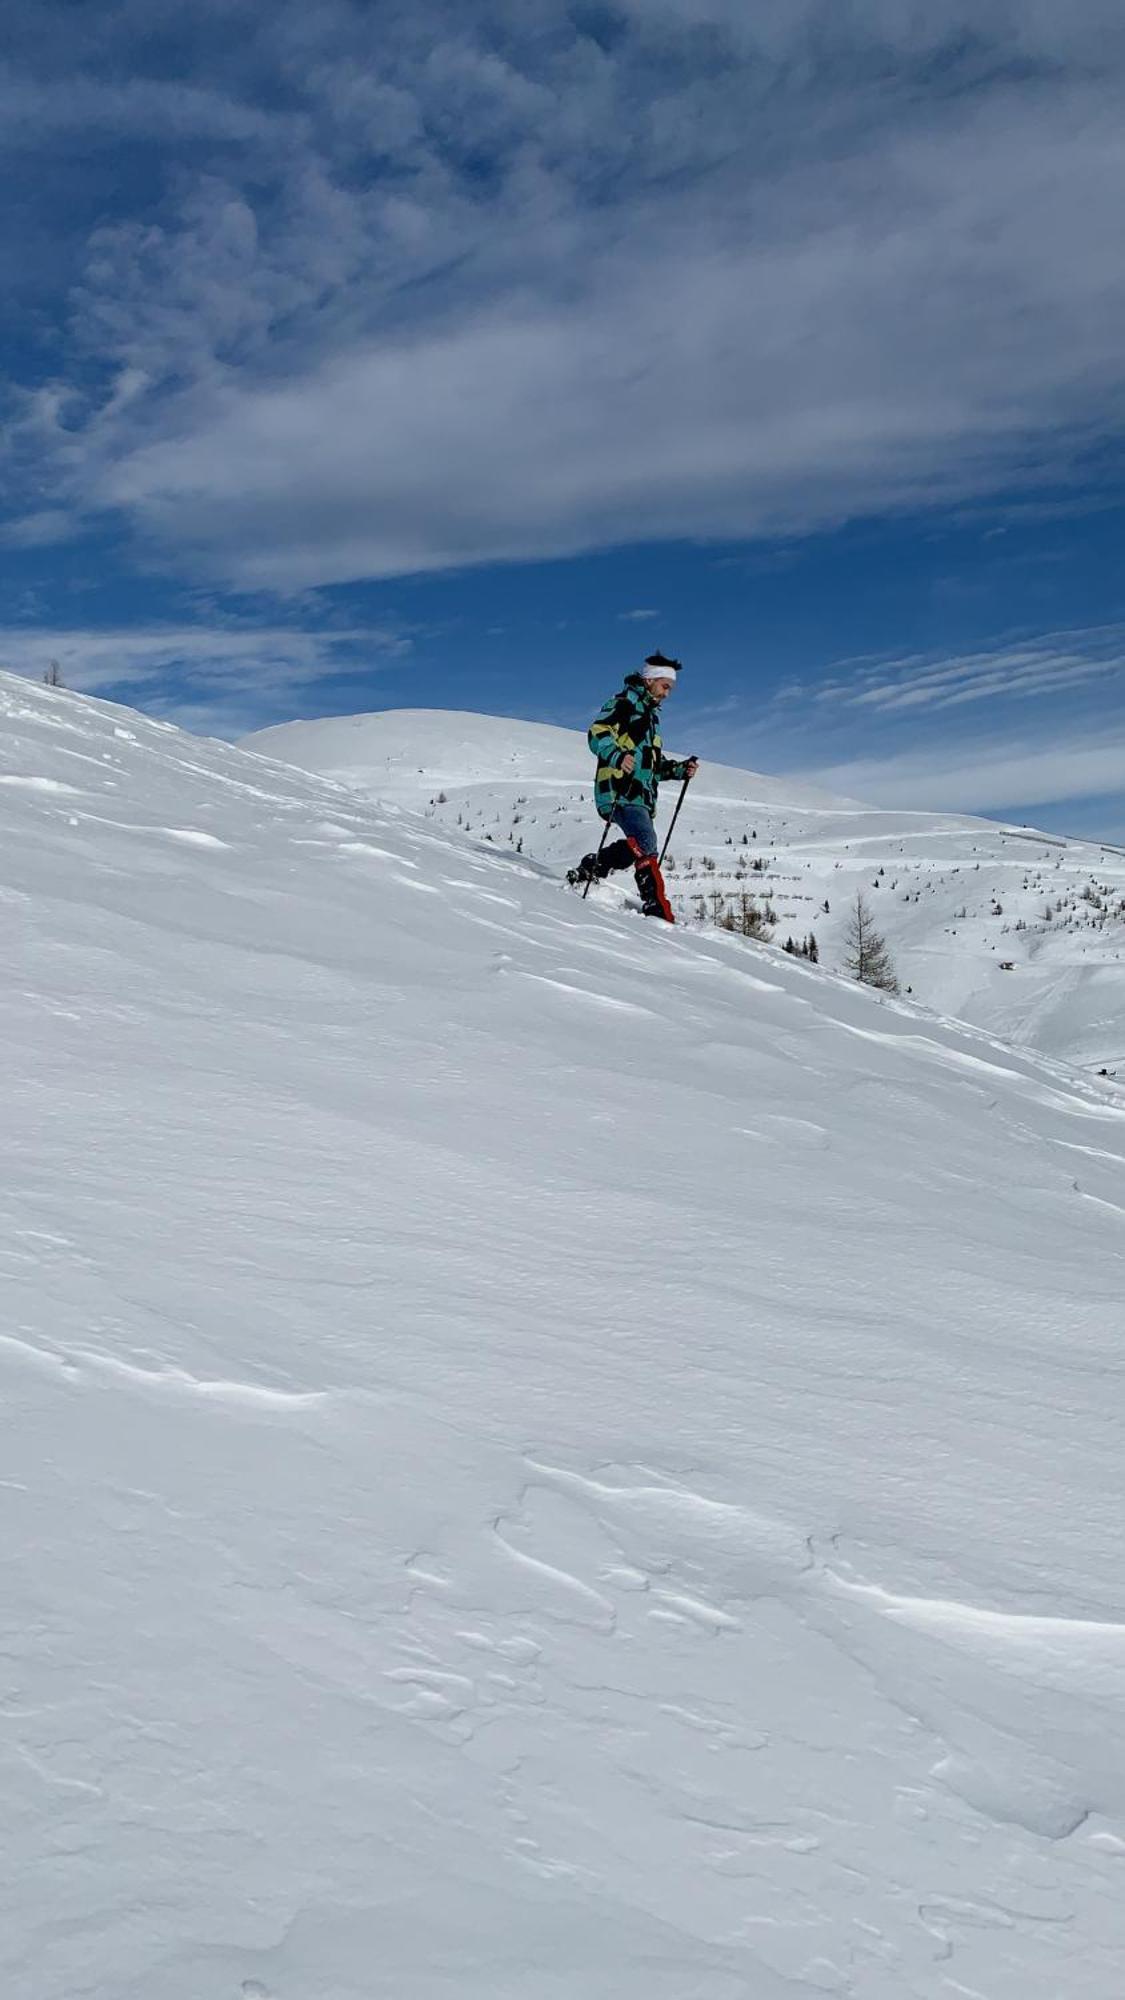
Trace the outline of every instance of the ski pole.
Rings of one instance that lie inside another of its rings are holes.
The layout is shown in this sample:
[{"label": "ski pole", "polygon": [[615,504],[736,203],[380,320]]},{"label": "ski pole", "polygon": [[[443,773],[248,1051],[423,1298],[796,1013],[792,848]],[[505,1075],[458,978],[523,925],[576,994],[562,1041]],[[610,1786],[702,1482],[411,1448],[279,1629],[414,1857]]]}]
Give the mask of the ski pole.
[{"label": "ski pole", "polygon": [[[595,866],[600,860],[612,822],[611,818],[607,819],[597,853]],[[586,899],[594,874],[592,873],[587,877],[582,894],[582,900]]]},{"label": "ski pole", "polygon": [[690,782],[690,777],[686,777],[683,781],[680,794],[658,860],[658,867],[662,867],[665,855]]}]

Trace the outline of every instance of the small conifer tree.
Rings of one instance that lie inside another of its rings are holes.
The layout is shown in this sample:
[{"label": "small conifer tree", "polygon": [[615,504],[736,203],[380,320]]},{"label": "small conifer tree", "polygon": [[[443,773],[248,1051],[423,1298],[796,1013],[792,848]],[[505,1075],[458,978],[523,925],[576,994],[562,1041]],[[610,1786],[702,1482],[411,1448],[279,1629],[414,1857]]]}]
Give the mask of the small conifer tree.
[{"label": "small conifer tree", "polygon": [[769,941],[769,923],[772,919],[772,912],[762,911],[751,896],[742,890],[740,897],[738,927],[744,936]]},{"label": "small conifer tree", "polygon": [[858,981],[888,992],[898,993],[899,987],[885,940],[877,931],[862,892],[857,891],[845,938],[845,967]]}]

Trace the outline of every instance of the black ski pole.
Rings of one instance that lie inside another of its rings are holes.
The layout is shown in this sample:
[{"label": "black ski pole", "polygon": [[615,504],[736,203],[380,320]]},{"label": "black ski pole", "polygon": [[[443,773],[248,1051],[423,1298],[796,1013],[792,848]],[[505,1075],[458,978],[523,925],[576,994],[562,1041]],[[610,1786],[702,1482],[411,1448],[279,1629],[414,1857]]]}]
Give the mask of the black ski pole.
[{"label": "black ski pole", "polygon": [[[608,835],[612,821],[607,819],[599,845],[595,861],[595,871],[600,860]],[[586,899],[590,885],[594,877],[594,872],[587,876],[582,895],[582,900]]]},{"label": "black ski pole", "polygon": [[690,777],[686,777],[683,781],[680,794],[658,860],[658,867],[662,868],[665,855],[690,782]]}]

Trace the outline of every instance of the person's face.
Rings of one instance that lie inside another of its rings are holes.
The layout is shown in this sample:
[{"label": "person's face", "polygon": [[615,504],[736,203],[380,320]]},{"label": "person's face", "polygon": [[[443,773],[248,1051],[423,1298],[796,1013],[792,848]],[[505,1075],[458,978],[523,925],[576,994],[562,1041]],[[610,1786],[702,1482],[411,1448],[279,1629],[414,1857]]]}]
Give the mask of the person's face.
[{"label": "person's face", "polygon": [[674,686],[673,680],[659,679],[651,679],[647,683],[651,696],[658,704],[663,702]]}]

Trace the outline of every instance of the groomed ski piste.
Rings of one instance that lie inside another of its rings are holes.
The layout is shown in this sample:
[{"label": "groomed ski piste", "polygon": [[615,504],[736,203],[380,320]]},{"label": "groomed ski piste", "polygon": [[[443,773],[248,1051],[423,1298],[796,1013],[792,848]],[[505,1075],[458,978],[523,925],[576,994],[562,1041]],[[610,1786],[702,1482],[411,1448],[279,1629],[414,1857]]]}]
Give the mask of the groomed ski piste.
[{"label": "groomed ski piste", "polygon": [[577,899],[544,866],[409,811],[105,704],[0,676],[4,1090],[0,1379],[5,1408],[0,1828],[0,1991],[13,2000],[1007,2000],[1118,2000],[1125,1987],[1125,1587],[1121,1541],[1125,1340],[1125,1092],[739,938],[678,931]]}]

